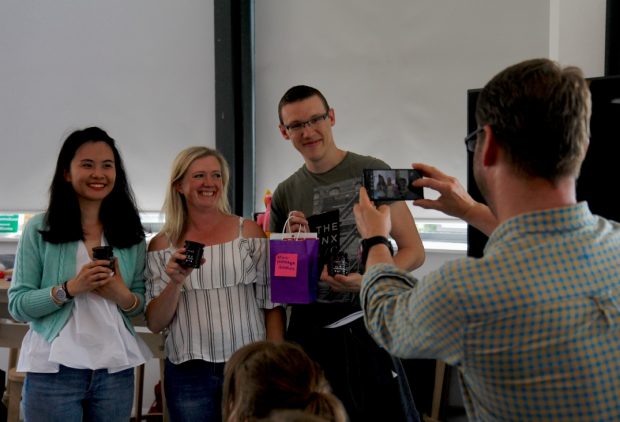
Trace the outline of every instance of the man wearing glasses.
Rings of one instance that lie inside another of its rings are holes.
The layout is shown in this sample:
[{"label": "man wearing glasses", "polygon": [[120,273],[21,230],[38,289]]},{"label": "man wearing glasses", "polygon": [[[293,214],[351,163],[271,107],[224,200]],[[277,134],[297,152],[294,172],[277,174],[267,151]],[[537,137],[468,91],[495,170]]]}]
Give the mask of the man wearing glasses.
[{"label": "man wearing glasses", "polygon": [[[414,186],[433,188],[441,194],[437,200],[415,200],[415,205],[438,210],[462,218],[490,236],[482,258],[465,258],[448,263],[418,281],[393,265],[388,249],[379,244],[370,249],[360,296],[370,334],[395,356],[440,359],[458,368],[468,419],[478,421],[512,420],[517,421],[587,421],[620,420],[620,224],[591,214],[587,203],[576,201],[576,180],[589,143],[590,93],[581,71],[573,67],[563,68],[548,59],[535,59],[516,64],[499,73],[481,90],[475,111],[479,129],[466,139],[467,150],[473,151],[474,177],[489,207],[473,201],[457,181],[432,167],[420,164],[413,165],[427,176],[414,182]],[[363,188],[354,214],[362,236],[385,236],[390,228],[389,207],[374,207]]]},{"label": "man wearing glasses", "polygon": [[[324,96],[317,89],[306,86],[296,86],[289,89],[281,99],[278,107],[281,136],[292,143],[304,160],[304,166],[279,185],[272,195],[270,232],[281,232],[289,215],[290,231],[309,231],[307,217],[339,209],[340,247],[350,258],[350,274],[330,276],[325,268],[320,276],[317,302],[306,305],[291,305],[291,314],[287,332],[287,339],[297,342],[321,365],[335,393],[344,404],[351,421],[419,421],[400,361],[394,360],[371,339],[364,326],[359,300],[361,277],[357,256],[360,240],[355,224],[352,209],[357,199],[364,168],[388,169],[387,163],[374,158],[339,149],[333,140],[332,127],[335,123],[335,112],[329,106]],[[392,212],[392,229],[390,233],[399,248],[393,259],[406,272],[418,267],[424,262],[424,250],[411,213],[403,201],[390,204]]]}]

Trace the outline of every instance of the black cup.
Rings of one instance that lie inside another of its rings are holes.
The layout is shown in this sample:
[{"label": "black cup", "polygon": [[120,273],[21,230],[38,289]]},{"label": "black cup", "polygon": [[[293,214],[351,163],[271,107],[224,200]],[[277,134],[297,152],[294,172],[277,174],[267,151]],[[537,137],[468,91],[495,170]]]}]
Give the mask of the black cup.
[{"label": "black cup", "polygon": [[330,256],[328,262],[328,274],[333,277],[337,274],[348,276],[349,272],[349,262],[347,254],[343,252],[341,252]]},{"label": "black cup", "polygon": [[200,268],[201,262],[203,255],[203,249],[205,245],[199,242],[185,240],[184,244],[186,259],[177,261],[180,265],[186,268]]},{"label": "black cup", "polygon": [[114,259],[113,250],[112,246],[100,246],[94,247],[92,249],[93,260],[108,260],[110,264],[106,265],[111,269],[114,270]]}]

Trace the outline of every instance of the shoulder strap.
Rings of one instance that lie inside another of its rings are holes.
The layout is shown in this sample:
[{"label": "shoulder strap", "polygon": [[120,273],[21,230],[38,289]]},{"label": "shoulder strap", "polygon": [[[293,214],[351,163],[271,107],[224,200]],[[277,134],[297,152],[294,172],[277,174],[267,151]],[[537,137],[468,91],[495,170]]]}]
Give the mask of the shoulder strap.
[{"label": "shoulder strap", "polygon": [[243,238],[243,225],[244,219],[243,217],[239,217],[239,237],[242,238]]}]

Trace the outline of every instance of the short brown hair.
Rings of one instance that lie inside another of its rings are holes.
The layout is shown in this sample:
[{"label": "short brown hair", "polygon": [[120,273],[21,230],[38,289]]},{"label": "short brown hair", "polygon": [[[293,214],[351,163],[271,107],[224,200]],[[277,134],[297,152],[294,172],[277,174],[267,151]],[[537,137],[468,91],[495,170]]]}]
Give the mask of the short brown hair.
[{"label": "short brown hair", "polygon": [[224,374],[223,397],[223,420],[227,422],[239,422],[267,417],[274,409],[298,409],[324,418],[329,422],[346,422],[347,418],[343,405],[331,392],[330,387],[321,369],[298,345],[287,342],[278,342],[260,341],[245,346],[235,352],[226,363]]},{"label": "short brown hair", "polygon": [[290,88],[286,92],[282,97],[279,103],[278,108],[278,113],[280,124],[284,124],[281,112],[283,107],[288,104],[294,102],[301,101],[314,96],[318,96],[323,104],[325,108],[325,112],[329,111],[330,108],[326,99],[322,93],[318,89],[305,85],[298,85]]},{"label": "short brown hair", "polygon": [[591,101],[588,85],[580,69],[575,67],[561,67],[556,63],[545,58],[524,61],[509,67],[498,74],[486,84],[479,96],[476,109],[476,119],[479,126],[490,125],[500,145],[507,153],[509,159],[516,170],[528,176],[544,178],[552,182],[566,176],[577,177],[589,142],[589,123],[591,112]]}]

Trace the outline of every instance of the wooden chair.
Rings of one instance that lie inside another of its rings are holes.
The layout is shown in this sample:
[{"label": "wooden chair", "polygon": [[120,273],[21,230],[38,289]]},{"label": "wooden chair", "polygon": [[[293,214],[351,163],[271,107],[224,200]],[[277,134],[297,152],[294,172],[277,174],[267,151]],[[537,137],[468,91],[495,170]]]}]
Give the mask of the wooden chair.
[{"label": "wooden chair", "polygon": [[444,361],[436,360],[435,373],[435,377],[431,411],[431,415],[424,415],[424,422],[440,422],[442,416],[444,404],[447,398],[447,394],[449,378],[447,372],[449,369]]},{"label": "wooden chair", "polygon": [[0,319],[0,347],[9,347],[7,382],[5,393],[7,412],[7,422],[18,422],[19,418],[22,387],[24,382],[25,374],[16,371],[16,366],[22,339],[28,329],[28,324],[18,323],[5,319]]},{"label": "wooden chair", "polygon": [[20,408],[22,389],[26,373],[21,372],[17,372],[16,367],[11,367],[8,372],[7,393],[8,402],[7,400],[7,422],[19,422],[20,418]]},{"label": "wooden chair", "polygon": [[[145,365],[140,365],[136,370],[135,390],[134,411],[134,415],[130,420],[137,422],[147,420],[149,416],[160,416],[162,421],[167,422],[168,418],[167,409],[165,400],[165,396],[162,392],[162,415],[144,415],[142,410],[144,391],[144,377]],[[164,350],[164,336],[161,334],[154,334],[150,332],[140,331],[138,333],[148,346],[153,354],[153,357],[159,359],[160,378],[163,386],[164,378],[164,361],[165,357]]]},{"label": "wooden chair", "polygon": [[[17,372],[16,366],[22,339],[28,329],[28,325],[5,320],[0,325],[0,347],[9,347],[8,377],[5,395],[7,402],[7,422],[19,422],[20,407],[23,383],[25,378],[25,373]],[[164,352],[164,335],[143,331],[137,333],[145,342],[149,347],[155,358],[159,359],[160,375],[163,384]],[[131,420],[138,421],[142,421],[147,416],[142,414],[142,406],[144,387],[144,374],[145,366],[141,365],[136,370],[134,416]],[[164,422],[168,421],[167,410],[164,397],[162,394],[162,413],[161,417]]]}]

